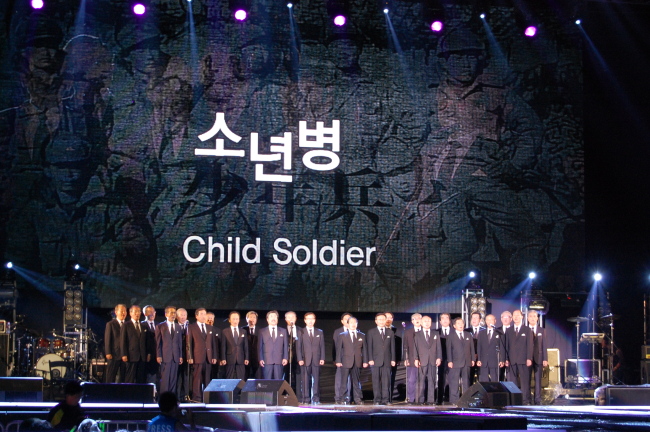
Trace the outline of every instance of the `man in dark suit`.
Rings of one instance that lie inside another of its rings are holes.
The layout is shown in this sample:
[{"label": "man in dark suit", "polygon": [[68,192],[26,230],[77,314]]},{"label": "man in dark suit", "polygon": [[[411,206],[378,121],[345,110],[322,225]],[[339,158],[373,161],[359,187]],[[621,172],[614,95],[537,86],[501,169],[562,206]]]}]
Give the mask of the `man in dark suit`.
[{"label": "man in dark suit", "polygon": [[531,330],[534,342],[533,343],[533,351],[532,366],[531,368],[535,378],[534,399],[534,403],[537,405],[541,405],[542,401],[541,385],[543,369],[548,366],[548,359],[547,350],[545,329],[539,326],[539,316],[537,312],[533,310],[530,310],[527,315],[528,324]]},{"label": "man in dark suit", "polygon": [[[350,403],[355,403],[363,406],[363,396],[360,379],[360,367],[364,368],[368,367],[367,358],[367,344],[365,334],[357,330],[358,320],[354,317],[348,314],[347,319],[348,328],[338,336],[337,341],[335,364],[340,372],[340,388],[346,388],[349,378],[351,381],[351,390]],[[347,402],[339,400],[335,404],[346,404]]]},{"label": "man in dark suit", "polygon": [[258,379],[262,379],[262,371],[259,362],[259,344],[257,323],[258,315],[256,311],[249,311],[246,316],[247,325],[241,329],[246,333],[249,349],[249,363],[247,367],[246,378]]},{"label": "man in dark suit", "polygon": [[187,310],[183,308],[178,308],[176,312],[176,319],[179,326],[182,337],[181,345],[183,353],[183,358],[187,360],[178,366],[177,391],[177,396],[178,400],[183,402],[191,400],[189,396],[191,384],[190,367],[187,361],[188,357],[186,350],[187,344],[186,339],[187,331],[189,323]]},{"label": "man in dark suit", "polygon": [[425,404],[425,388],[428,388],[427,393],[426,402],[430,405],[435,405],[435,390],[437,378],[436,376],[438,368],[442,362],[442,348],[439,334],[431,329],[432,323],[431,317],[425,315],[421,318],[422,330],[414,333],[414,343],[413,362],[414,366],[418,371],[418,377],[417,388],[418,386],[417,399],[413,401],[418,404]]},{"label": "man in dark suit", "polygon": [[[502,312],[500,318],[501,322],[501,326],[497,327],[496,331],[502,334],[505,353],[504,357],[506,360],[508,356],[507,349],[508,349],[507,342],[507,330],[511,327],[512,323],[512,313],[506,310]],[[503,366],[500,370],[500,381],[508,381],[511,374],[509,370],[510,368],[505,366],[505,361]]]},{"label": "man in dark suit", "polygon": [[513,324],[506,332],[506,340],[508,356],[506,366],[509,367],[509,380],[515,383],[522,390],[523,404],[530,404],[530,368],[532,364],[534,342],[532,332],[530,328],[524,325],[523,320],[523,313],[519,310],[515,310],[512,314],[513,320]]},{"label": "man in dark suit", "polygon": [[418,313],[411,314],[411,321],[413,326],[405,331],[403,344],[404,348],[404,364],[406,367],[406,376],[407,380],[406,385],[406,396],[407,402],[415,403],[417,395],[418,370],[414,362],[416,357],[415,348],[415,336],[417,332],[421,331],[421,323],[422,315]]},{"label": "man in dark suit", "polygon": [[[210,366],[211,370],[211,379],[217,379],[225,377],[225,370],[220,370],[220,366],[221,362]],[[219,329],[214,325],[215,319],[215,315],[213,312],[207,311],[206,316],[206,324],[213,326],[214,330],[218,336]],[[215,346],[220,349],[221,342],[220,337],[216,336]]]},{"label": "man in dark suit", "polygon": [[[340,404],[340,403],[349,402],[349,398],[350,396],[348,388],[349,384],[349,379],[345,381],[345,385],[341,387],[341,377],[342,369],[337,367],[335,374],[334,388],[335,396],[335,403]],[[344,312],[341,316],[341,321],[342,327],[336,329],[333,334],[332,357],[336,361],[337,355],[338,339],[342,333],[348,330],[348,320],[352,314]]]},{"label": "man in dark suit", "polygon": [[396,365],[391,367],[391,373],[389,393],[389,402],[392,403],[393,393],[395,386],[395,382],[397,370],[397,367],[402,360],[402,353],[403,349],[402,342],[402,338],[399,333],[397,329],[393,324],[394,319],[394,315],[390,312],[385,312],[386,318],[386,328],[392,332],[394,340],[395,346],[395,359]]},{"label": "man in dark suit", "polygon": [[[465,329],[465,331],[471,334],[473,340],[474,346],[474,350],[476,356],[477,354],[477,349],[478,337],[481,331],[485,329],[485,327],[481,326],[481,314],[478,312],[473,312],[470,316],[470,326]],[[477,358],[474,358],[475,366],[470,368],[470,385],[478,381],[479,377],[479,369],[477,365],[476,367]]]},{"label": "man in dark suit", "polygon": [[197,322],[193,323],[188,326],[186,338],[187,344],[187,362],[193,366],[192,381],[192,401],[203,402],[203,389],[209,384],[211,377],[211,365],[217,364],[218,356],[218,350],[215,344],[214,330],[213,326],[206,324],[206,308],[199,308],[194,312]]},{"label": "man in dark suit", "polygon": [[305,314],[304,319],[306,326],[296,344],[296,354],[301,371],[300,375],[302,379],[302,403],[309,404],[307,403],[320,404],[320,368],[325,362],[325,344],[323,331],[314,327],[317,318],[313,312],[309,312]]},{"label": "man in dark suit", "polygon": [[121,382],[125,380],[125,365],[122,360],[120,340],[121,328],[123,326],[127,312],[125,304],[117,304],[114,309],[115,318],[106,324],[104,337],[105,351],[105,357],[107,360],[107,364],[105,380],[106,383],[116,383],[118,374]]},{"label": "man in dark suit", "polygon": [[302,328],[296,325],[297,321],[297,314],[293,311],[289,311],[285,313],[285,321],[287,326],[288,340],[288,364],[284,368],[284,376],[286,381],[290,384],[300,402],[303,398],[302,395],[302,384],[301,369],[299,365],[296,350],[297,341],[302,335]]},{"label": "man in dark suit", "polygon": [[147,339],[146,344],[146,364],[145,369],[146,379],[145,383],[152,383],[156,385],[157,393],[159,390],[159,365],[156,359],[156,341],[155,337],[156,331],[156,325],[155,321],[156,311],[152,305],[146,305],[143,309],[145,320],[140,324],[144,327],[147,327],[147,331],[146,335]]},{"label": "man in dark suit", "polygon": [[385,327],[386,317],[385,313],[377,313],[375,319],[376,327],[371,328],[367,333],[367,341],[368,363],[371,367],[374,402],[377,405],[388,405],[390,398],[390,381],[391,367],[396,365],[395,356],[395,342],[394,335],[390,330]]},{"label": "man in dark suit", "polygon": [[487,329],[479,333],[477,341],[477,365],[480,369],[480,373],[479,380],[483,382],[499,382],[499,368],[504,365],[505,360],[504,339],[502,334],[498,333],[494,327],[496,320],[495,316],[491,314],[486,316],[485,321]]},{"label": "man in dark suit", "polygon": [[446,343],[448,337],[454,330],[451,326],[450,313],[442,313],[439,317],[439,326],[438,331],[440,336],[442,351],[442,363],[438,370],[438,386],[437,403],[442,405],[445,401],[449,401],[449,392],[448,377],[447,377],[449,368],[448,367]]},{"label": "man in dark suit", "polygon": [[160,389],[161,394],[167,391],[176,392],[178,372],[178,366],[183,363],[183,358],[182,335],[179,326],[175,323],[176,313],[176,308],[173,306],[166,306],[165,311],[166,321],[159,324],[156,328],[156,343],[157,361],[160,366],[160,374],[161,376]]},{"label": "man in dark suit", "polygon": [[262,369],[262,374],[264,379],[285,379],[283,376],[283,367],[288,364],[288,334],[285,329],[278,327],[279,313],[274,310],[268,312],[266,316],[268,326],[260,330],[259,339],[259,362]]},{"label": "man in dark suit", "polygon": [[240,317],[239,313],[235,311],[231,311],[229,315],[229,320],[230,326],[221,331],[221,364],[225,366],[226,379],[246,379],[246,367],[249,363],[249,350],[248,339],[245,331],[239,327]]},{"label": "man in dark suit", "polygon": [[125,383],[144,383],[146,378],[145,371],[145,367],[147,356],[147,344],[149,328],[140,324],[141,308],[137,305],[132,305],[129,310],[130,319],[123,324],[121,330],[120,339],[122,359],[126,366]]},{"label": "man in dark suit", "polygon": [[454,331],[451,332],[447,338],[446,345],[448,367],[449,397],[450,404],[456,404],[460,396],[459,391],[461,387],[463,394],[469,387],[469,370],[475,363],[473,359],[475,358],[474,345],[471,335],[464,331],[464,321],[460,318],[455,318],[453,322]]}]

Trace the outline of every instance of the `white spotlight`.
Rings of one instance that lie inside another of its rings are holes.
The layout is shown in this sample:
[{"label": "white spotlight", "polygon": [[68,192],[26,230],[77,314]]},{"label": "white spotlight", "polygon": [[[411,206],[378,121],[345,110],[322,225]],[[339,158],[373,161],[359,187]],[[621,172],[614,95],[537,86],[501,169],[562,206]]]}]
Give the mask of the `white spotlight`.
[{"label": "white spotlight", "polygon": [[575,22],[576,25],[581,25],[581,20],[579,19],[578,18]]},{"label": "white spotlight", "polygon": [[383,9],[383,13],[386,14],[390,13],[389,12],[389,10],[390,9],[387,8]]},{"label": "white spotlight", "polygon": [[480,16],[481,19],[485,19],[486,15],[483,13],[481,13]]},{"label": "white spotlight", "polygon": [[593,277],[596,282],[600,281],[602,280],[602,276],[599,272],[595,273]]},{"label": "white spotlight", "polygon": [[530,272],[528,276],[531,280],[536,278],[536,273],[534,272]]},{"label": "white spotlight", "polygon": [[469,273],[469,277],[472,278],[473,278],[477,275],[476,274],[474,271],[470,271]]},{"label": "white spotlight", "polygon": [[293,4],[291,3],[287,3],[287,6],[290,10],[293,6]]}]

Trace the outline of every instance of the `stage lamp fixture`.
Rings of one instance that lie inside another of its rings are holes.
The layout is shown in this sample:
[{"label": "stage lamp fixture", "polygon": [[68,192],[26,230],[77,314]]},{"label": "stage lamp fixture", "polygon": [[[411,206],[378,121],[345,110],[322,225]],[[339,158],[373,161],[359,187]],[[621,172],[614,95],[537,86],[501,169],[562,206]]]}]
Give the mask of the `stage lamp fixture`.
[{"label": "stage lamp fixture", "polygon": [[44,6],[44,1],[42,0],[31,0],[31,5],[33,9],[42,9]]},{"label": "stage lamp fixture", "polygon": [[598,282],[602,280],[602,275],[598,272],[596,272],[593,277],[594,279],[594,281]]},{"label": "stage lamp fixture", "polygon": [[581,25],[581,19],[577,19],[575,22],[576,25]]},{"label": "stage lamp fixture", "polygon": [[539,290],[524,291],[522,302],[525,306],[527,310],[532,310],[536,311],[541,315],[545,315],[549,310],[550,304],[548,300],[543,296],[543,292]]},{"label": "stage lamp fixture", "polygon": [[481,19],[485,19],[486,18],[486,14],[485,13],[481,13],[480,16]]},{"label": "stage lamp fixture", "polygon": [[335,25],[340,27],[345,25],[346,21],[346,20],[345,16],[341,15],[337,15],[334,19],[333,21]]},{"label": "stage lamp fixture", "polygon": [[146,11],[146,7],[142,4],[140,3],[138,3],[133,6],[133,10],[134,14],[139,15],[139,16],[144,15]]},{"label": "stage lamp fixture", "polygon": [[537,275],[536,274],[535,272],[530,272],[528,276],[529,279],[531,280],[535,279]]},{"label": "stage lamp fixture", "polygon": [[383,11],[384,14],[388,14],[389,13],[389,9],[388,8],[384,8]]},{"label": "stage lamp fixture", "polygon": [[239,21],[245,21],[248,15],[246,11],[242,9],[238,9],[234,14],[235,19]]},{"label": "stage lamp fixture", "polygon": [[8,269],[12,269],[13,267],[13,263],[10,261],[6,263],[5,266]]},{"label": "stage lamp fixture", "polygon": [[537,33],[537,29],[536,27],[531,25],[526,28],[524,32],[525,36],[530,37],[534,37]]},{"label": "stage lamp fixture", "polygon": [[444,26],[442,22],[437,20],[435,21],[433,21],[430,27],[432,31],[437,33],[442,31]]},{"label": "stage lamp fixture", "polygon": [[294,8],[293,7],[293,4],[291,3],[287,3],[287,7],[290,9]]},{"label": "stage lamp fixture", "polygon": [[472,279],[476,277],[476,273],[474,271],[470,271],[468,275],[469,278],[473,278]]}]

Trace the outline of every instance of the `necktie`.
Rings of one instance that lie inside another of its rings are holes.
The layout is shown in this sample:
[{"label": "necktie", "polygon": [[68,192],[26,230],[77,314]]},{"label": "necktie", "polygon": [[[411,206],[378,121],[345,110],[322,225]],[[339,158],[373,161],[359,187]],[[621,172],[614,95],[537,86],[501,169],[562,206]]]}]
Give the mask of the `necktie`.
[{"label": "necktie", "polygon": [[448,329],[444,329],[443,331],[445,336],[448,336]]},{"label": "necktie", "polygon": [[383,327],[380,331],[382,339],[383,340],[385,339],[385,335]]},{"label": "necktie", "polygon": [[312,338],[313,338],[313,330],[311,329],[309,329],[309,337]]},{"label": "necktie", "polygon": [[235,342],[238,340],[239,336],[237,327],[236,327],[232,330],[234,330],[234,334]]},{"label": "necktie", "polygon": [[356,332],[352,332],[352,339],[353,345],[356,341]]},{"label": "necktie", "polygon": [[202,331],[205,336],[206,333],[206,328],[204,323],[202,323]]},{"label": "necktie", "polygon": [[425,331],[426,341],[428,344],[429,340],[429,331],[427,331],[429,330]]},{"label": "necktie", "polygon": [[136,321],[135,323],[136,327],[136,328],[139,334],[141,332],[140,323]]},{"label": "necktie", "polygon": [[271,331],[272,340],[275,341],[276,339],[276,337],[275,328],[272,328]]},{"label": "necktie", "polygon": [[251,330],[251,335],[254,336],[255,330],[255,328],[253,327],[249,330]]},{"label": "necktie", "polygon": [[175,331],[175,327],[173,323],[172,323],[170,327],[172,328],[170,330],[171,334],[172,338],[173,338]]},{"label": "necktie", "polygon": [[518,334],[519,332],[519,327],[515,327],[515,333]]},{"label": "necktie", "polygon": [[492,329],[488,330],[488,337],[490,341],[492,337],[492,330],[490,330]]},{"label": "necktie", "polygon": [[120,327],[122,327],[123,321],[119,320],[118,322],[119,322]]},{"label": "necktie", "polygon": [[151,331],[155,331],[154,324],[153,322],[149,322],[150,329]]}]

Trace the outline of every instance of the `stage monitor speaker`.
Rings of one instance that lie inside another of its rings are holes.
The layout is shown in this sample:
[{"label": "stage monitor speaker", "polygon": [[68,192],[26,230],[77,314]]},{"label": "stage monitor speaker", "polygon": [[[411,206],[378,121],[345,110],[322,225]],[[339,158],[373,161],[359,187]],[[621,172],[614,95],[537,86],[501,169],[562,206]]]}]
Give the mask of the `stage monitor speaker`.
[{"label": "stage monitor speaker", "polygon": [[605,386],[605,405],[620,406],[646,406],[650,405],[650,387],[646,386]]},{"label": "stage monitor speaker", "polygon": [[241,390],[241,395],[240,402],[243,404],[264,404],[268,406],[298,406],[298,400],[293,390],[287,382],[282,380],[249,379]]},{"label": "stage monitor speaker", "polygon": [[4,377],[0,379],[0,401],[5,402],[43,402],[43,377]]},{"label": "stage monitor speaker", "polygon": [[565,383],[597,383],[602,382],[601,373],[601,360],[583,359],[575,360],[577,359],[567,359],[565,362]]},{"label": "stage monitor speaker", "polygon": [[107,365],[107,361],[102,359],[91,359],[90,372],[91,377],[98,382],[101,383],[105,380],[104,375],[106,371]]},{"label": "stage monitor speaker", "polygon": [[503,387],[509,394],[509,405],[516,406],[523,404],[523,395],[521,391],[514,382],[508,381],[503,381],[499,383],[503,386]]},{"label": "stage monitor speaker", "polygon": [[471,386],[462,396],[457,403],[457,407],[468,408],[487,408],[502,407],[510,405],[510,400],[509,393],[500,382],[478,382]]},{"label": "stage monitor speaker", "polygon": [[241,391],[245,384],[245,381],[238,379],[213,379],[204,390],[203,402],[206,404],[236,404],[240,403],[240,397]]},{"label": "stage monitor speaker", "polygon": [[86,403],[155,403],[154,397],[155,384],[128,384],[124,383],[114,384],[100,384],[87,382],[82,384],[83,393],[81,402]]}]

